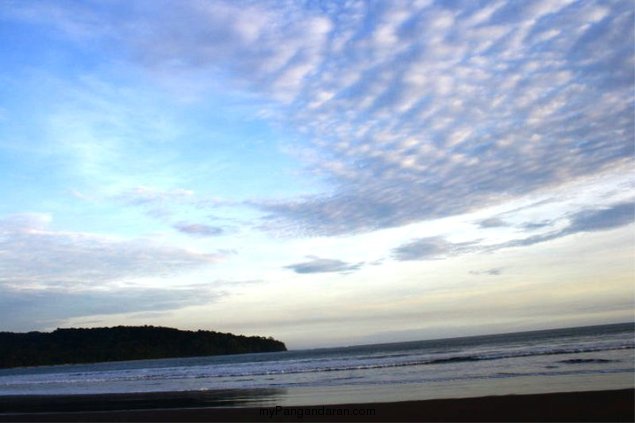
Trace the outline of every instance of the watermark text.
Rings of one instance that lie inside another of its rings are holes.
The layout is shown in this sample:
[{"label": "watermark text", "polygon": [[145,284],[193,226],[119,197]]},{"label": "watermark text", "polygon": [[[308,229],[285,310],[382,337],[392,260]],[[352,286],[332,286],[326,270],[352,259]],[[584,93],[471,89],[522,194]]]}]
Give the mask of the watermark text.
[{"label": "watermark text", "polygon": [[276,406],[274,407],[264,407],[259,409],[259,416],[271,419],[275,417],[294,417],[297,419],[303,419],[304,417],[315,416],[334,416],[338,417],[355,416],[375,416],[377,410],[373,408],[360,408],[348,407],[326,406],[300,407],[290,407]]}]

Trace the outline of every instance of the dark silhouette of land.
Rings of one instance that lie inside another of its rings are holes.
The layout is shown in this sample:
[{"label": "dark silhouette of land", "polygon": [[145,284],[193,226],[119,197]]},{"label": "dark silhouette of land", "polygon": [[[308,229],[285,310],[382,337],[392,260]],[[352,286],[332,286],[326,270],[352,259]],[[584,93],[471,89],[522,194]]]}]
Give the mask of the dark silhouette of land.
[{"label": "dark silhouette of land", "polygon": [[148,359],[185,357],[264,352],[287,351],[284,343],[269,337],[246,336],[210,331],[186,331],[165,327],[143,326],[135,327],[120,326],[109,328],[83,328],[58,329],[50,333],[40,332],[17,333],[7,332],[0,332],[0,368],[46,365],[69,364]]}]

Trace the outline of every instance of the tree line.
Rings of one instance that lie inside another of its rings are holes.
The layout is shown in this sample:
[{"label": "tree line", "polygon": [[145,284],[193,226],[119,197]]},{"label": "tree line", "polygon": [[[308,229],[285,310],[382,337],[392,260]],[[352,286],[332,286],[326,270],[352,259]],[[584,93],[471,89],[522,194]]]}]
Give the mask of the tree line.
[{"label": "tree line", "polygon": [[287,351],[284,343],[269,337],[234,335],[235,334],[201,330],[195,331],[186,331],[165,327],[143,326],[118,326],[109,328],[78,328],[58,329],[50,333],[42,332],[15,333],[9,332],[0,332],[0,368],[28,366],[85,363],[130,360],[185,357],[264,352]]}]

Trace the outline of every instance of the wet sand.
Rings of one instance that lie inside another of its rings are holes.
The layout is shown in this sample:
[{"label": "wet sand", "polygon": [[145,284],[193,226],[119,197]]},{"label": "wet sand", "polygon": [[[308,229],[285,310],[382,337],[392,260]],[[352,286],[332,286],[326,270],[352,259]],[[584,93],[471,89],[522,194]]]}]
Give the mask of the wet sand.
[{"label": "wet sand", "polygon": [[374,403],[295,407],[278,407],[274,405],[262,407],[235,407],[236,402],[226,404],[234,407],[223,406],[204,393],[194,392],[135,394],[0,397],[0,421],[226,421],[561,421],[635,421],[635,389],[630,389],[616,390],[497,396],[470,398]]}]

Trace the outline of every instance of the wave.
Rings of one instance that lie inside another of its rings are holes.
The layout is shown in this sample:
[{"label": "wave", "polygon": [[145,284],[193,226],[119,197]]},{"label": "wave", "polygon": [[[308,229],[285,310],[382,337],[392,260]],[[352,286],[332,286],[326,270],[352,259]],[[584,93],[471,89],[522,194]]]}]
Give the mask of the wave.
[{"label": "wave", "polygon": [[[206,377],[216,378],[221,377],[269,376],[276,375],[308,373],[317,373],[346,371],[377,370],[389,368],[397,368],[415,366],[438,365],[457,363],[485,361],[531,356],[561,354],[567,354],[573,352],[572,350],[564,350],[557,352],[531,353],[515,353],[502,354],[453,356],[451,357],[432,359],[423,359],[398,362],[370,363],[353,365],[349,364],[324,367],[273,369],[257,372],[222,374],[210,374]],[[592,349],[587,349],[583,350],[577,350],[574,352],[592,352],[598,350]],[[609,361],[600,361],[603,359],[596,359],[596,363]]]},{"label": "wave", "polygon": [[[431,360],[423,364],[440,364],[449,363],[462,362],[479,361],[495,359],[496,358],[492,358],[480,356],[469,355],[467,356],[460,356]],[[503,358],[505,357],[500,357]]]},{"label": "wave", "polygon": [[[617,350],[634,349],[635,344],[610,347],[555,348],[550,350],[514,351],[459,355],[437,358],[428,358],[413,360],[392,362],[366,363],[336,365],[325,367],[310,367],[271,369],[259,371],[239,372],[232,372],[224,374],[208,374],[210,378],[222,377],[267,376],[289,374],[368,370],[430,365],[439,365],[456,363],[486,361],[514,358],[520,358],[533,356],[556,355],[583,353]],[[596,363],[606,363],[613,360],[595,359],[573,359],[581,363],[585,360],[592,360]]]},{"label": "wave", "polygon": [[[273,366],[258,366],[257,368],[249,366],[220,366],[212,365],[163,368],[150,369],[100,372],[76,372],[72,374],[63,374],[59,373],[15,379],[0,377],[0,386],[8,386],[22,384],[50,384],[75,382],[94,383],[119,381],[124,382],[185,379],[250,378],[261,376],[269,376],[346,371],[356,371],[417,366],[439,366],[471,362],[487,361],[537,356],[585,353],[616,350],[635,349],[635,343],[610,345],[569,346],[472,353],[447,354],[443,357],[438,354],[431,355],[426,351],[420,351],[421,356],[417,357],[411,354],[393,354],[374,356],[375,361],[369,361],[369,355],[357,356],[354,360],[348,359],[344,360],[338,359],[328,361],[318,360],[304,360],[283,362],[279,361]],[[599,358],[575,358],[560,361],[557,363],[574,364],[594,363],[598,364],[616,361]],[[404,357],[413,357],[409,360],[403,360]]]}]

